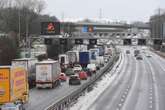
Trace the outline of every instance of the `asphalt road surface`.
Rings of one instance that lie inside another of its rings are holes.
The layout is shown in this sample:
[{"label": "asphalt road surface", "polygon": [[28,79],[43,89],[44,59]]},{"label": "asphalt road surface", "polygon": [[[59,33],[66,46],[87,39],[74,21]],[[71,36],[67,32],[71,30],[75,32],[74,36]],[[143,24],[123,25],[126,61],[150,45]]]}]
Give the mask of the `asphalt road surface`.
[{"label": "asphalt road surface", "polygon": [[[87,80],[83,80],[81,81],[81,85],[69,85],[68,80],[66,82],[62,82],[61,85],[53,89],[37,89],[35,88],[30,90],[29,98],[29,102],[23,106],[27,109],[25,110],[43,110],[50,106],[51,105],[64,97],[69,95],[75,91],[80,88],[86,83],[87,83],[91,80],[91,76],[90,78],[89,76]],[[103,68],[104,67],[102,67],[100,71],[97,71],[98,74]],[[95,77],[95,75],[92,75],[92,77]]]},{"label": "asphalt road surface", "polygon": [[[134,58],[134,53],[135,48],[129,47],[120,47],[122,51],[123,60],[119,67],[121,67],[118,72],[114,73],[117,74],[115,80],[111,83],[109,85],[96,99],[87,109],[88,110],[165,110],[165,59],[164,59],[147,49],[148,50],[144,50],[140,47],[136,47],[141,51],[141,53],[143,60],[137,60],[135,56]],[[126,54],[126,50],[130,50],[132,54]],[[151,57],[147,57],[147,54],[151,55]],[[81,105],[81,108],[83,108],[83,105]]]}]

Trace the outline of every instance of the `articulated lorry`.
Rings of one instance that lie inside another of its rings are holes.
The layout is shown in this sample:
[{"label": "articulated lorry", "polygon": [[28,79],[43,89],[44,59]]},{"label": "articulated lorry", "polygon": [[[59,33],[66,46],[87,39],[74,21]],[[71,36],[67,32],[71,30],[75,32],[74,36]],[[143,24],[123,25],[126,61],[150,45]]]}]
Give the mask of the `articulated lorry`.
[{"label": "articulated lorry", "polygon": [[83,51],[79,52],[79,62],[82,67],[86,67],[90,62],[90,52],[88,51]]},{"label": "articulated lorry", "polygon": [[35,75],[36,71],[35,72],[36,68],[35,70],[35,64],[38,62],[37,59],[33,58],[23,58],[19,59],[13,59],[12,62],[12,66],[16,67],[19,66],[20,66],[26,69],[28,73],[27,72],[28,76],[28,80],[29,86],[31,88],[35,86],[35,82],[36,74]]},{"label": "articulated lorry", "polygon": [[74,65],[75,63],[76,65],[79,61],[79,52],[77,51],[68,51],[67,54],[68,56],[69,64],[72,68]]},{"label": "articulated lorry", "polygon": [[[9,106],[5,106],[10,103],[12,103],[16,108],[18,104],[19,105],[22,106],[22,107],[18,107],[23,109],[23,105],[25,103],[28,101],[29,91],[27,75],[27,70],[21,67],[4,66],[1,66],[0,69],[0,106],[1,104],[0,108],[3,110],[9,110]],[[16,110],[20,110],[22,109],[18,109]],[[14,110],[16,109],[11,109]]]},{"label": "articulated lorry", "polygon": [[60,65],[58,61],[57,61],[48,60],[44,61],[36,63],[36,87],[39,88],[51,88],[55,87],[55,86],[60,84],[60,80],[59,78],[61,71]]}]

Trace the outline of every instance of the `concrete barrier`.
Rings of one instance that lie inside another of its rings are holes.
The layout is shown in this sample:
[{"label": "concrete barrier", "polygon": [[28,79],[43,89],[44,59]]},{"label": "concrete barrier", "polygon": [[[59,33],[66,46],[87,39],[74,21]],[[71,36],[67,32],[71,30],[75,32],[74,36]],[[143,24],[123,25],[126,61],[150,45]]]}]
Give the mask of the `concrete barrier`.
[{"label": "concrete barrier", "polygon": [[46,110],[64,110],[64,108],[69,107],[69,104],[74,101],[77,100],[77,99],[84,90],[86,89],[95,82],[106,72],[112,69],[114,64],[115,64],[115,62],[119,59],[119,55],[117,52],[117,54],[113,56],[113,57],[100,71],[96,73],[95,77],[91,77],[90,81],[84,84],[78,89],[77,90],[72,92],[70,95],[66,96],[65,96],[59,100],[54,102],[54,103],[45,109]]}]

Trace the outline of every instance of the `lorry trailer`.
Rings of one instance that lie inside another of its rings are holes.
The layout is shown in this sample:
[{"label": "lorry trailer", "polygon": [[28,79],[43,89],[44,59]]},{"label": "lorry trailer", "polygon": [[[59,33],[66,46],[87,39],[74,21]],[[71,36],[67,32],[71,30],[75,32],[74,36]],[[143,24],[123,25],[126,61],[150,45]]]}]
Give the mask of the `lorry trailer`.
[{"label": "lorry trailer", "polygon": [[59,77],[61,72],[60,63],[57,61],[45,60],[47,61],[44,61],[36,63],[36,87],[39,88],[52,88],[59,84],[60,84],[60,80]]},{"label": "lorry trailer", "polygon": [[12,66],[16,66],[15,67],[19,66],[20,68],[20,66],[26,69],[28,75],[28,79],[29,87],[31,88],[35,86],[35,80],[36,76],[35,72],[36,74],[35,64],[38,62],[37,59],[33,58],[22,58],[20,59],[13,59],[12,62]]},{"label": "lorry trailer", "polygon": [[83,51],[79,52],[79,62],[82,67],[86,67],[90,62],[90,52],[88,51]]},{"label": "lorry trailer", "polygon": [[26,69],[25,69],[21,67],[4,66],[1,66],[0,69],[0,105],[5,105],[7,103],[12,103],[21,102],[22,104],[27,102],[28,100],[29,90],[27,78],[27,73]]}]

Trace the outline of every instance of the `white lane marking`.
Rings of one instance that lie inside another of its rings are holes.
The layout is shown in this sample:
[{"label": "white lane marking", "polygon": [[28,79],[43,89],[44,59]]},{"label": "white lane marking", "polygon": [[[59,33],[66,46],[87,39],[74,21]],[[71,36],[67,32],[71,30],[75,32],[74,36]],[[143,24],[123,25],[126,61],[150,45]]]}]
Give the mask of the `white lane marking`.
[{"label": "white lane marking", "polygon": [[118,104],[119,107],[123,106],[122,105],[122,103]]},{"label": "white lane marking", "polygon": [[121,98],[121,102],[124,102],[124,100],[125,99]]},{"label": "white lane marking", "polygon": [[[118,74],[112,74],[111,77],[112,78],[107,78],[103,80],[102,79],[102,83],[107,82],[109,83],[105,85],[107,86],[102,87],[102,84],[100,84],[100,81],[97,88],[93,88],[95,89],[91,92],[87,94],[86,95],[86,96],[80,98],[78,103],[74,105],[71,109],[72,110],[78,109],[81,110],[88,110],[90,107],[90,110],[92,109],[93,110],[95,109],[93,105],[93,108],[92,106],[97,98],[101,97],[100,96],[107,88],[108,87],[113,83],[111,82],[115,82],[118,77]],[[124,55],[122,54],[120,54],[120,58],[116,64],[114,66],[110,72],[110,73],[118,73],[116,72],[121,71],[122,67],[122,66],[126,64],[126,60],[124,59]],[[115,66],[119,65],[119,68],[116,69],[115,67],[117,67]],[[127,67],[125,66],[124,66],[125,68]],[[95,97],[92,96],[96,95],[95,96]],[[101,87],[102,89],[99,88]]]},{"label": "white lane marking", "polygon": [[[153,58],[155,59],[158,65],[161,67],[162,70],[165,71],[164,67],[162,65],[164,65],[164,63],[163,62],[160,62],[162,59],[160,59],[161,58],[159,55],[157,58],[156,57]],[[159,62],[158,62],[158,59],[159,59]],[[160,58],[158,58],[158,57],[160,57]],[[163,59],[163,60],[165,60]],[[157,54],[156,54],[157,55]]]},{"label": "white lane marking", "polygon": [[120,110],[120,108],[118,108],[115,110]]},{"label": "white lane marking", "polygon": [[151,109],[154,107],[151,105],[148,107]]},{"label": "white lane marking", "polygon": [[125,95],[122,96],[125,100],[126,96]]},{"label": "white lane marking", "polygon": [[153,103],[151,99],[149,102],[151,105]]},{"label": "white lane marking", "polygon": [[130,88],[129,93],[126,100],[125,101],[124,105],[123,105],[122,109],[125,110],[127,109],[127,105],[130,105],[128,104],[131,99],[131,97],[134,92],[133,92],[135,89],[138,78],[138,73],[139,73],[137,61],[135,61],[136,68],[135,71],[135,75],[132,83],[133,83],[131,87],[129,85],[128,88],[129,90]]},{"label": "white lane marking", "polygon": [[159,110],[159,101],[158,88],[156,84],[156,77],[154,73],[155,73],[151,64],[147,59],[146,61],[148,64],[151,71],[152,76],[153,80],[154,84],[153,82],[155,93],[155,98],[156,102],[155,100],[156,104],[155,102],[156,108],[156,110]]},{"label": "white lane marking", "polygon": [[126,91],[123,93],[126,95],[129,93]]},{"label": "white lane marking", "polygon": [[148,98],[151,100],[154,98],[150,97]]}]

